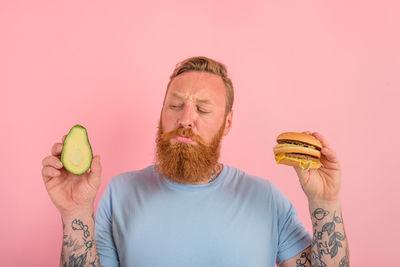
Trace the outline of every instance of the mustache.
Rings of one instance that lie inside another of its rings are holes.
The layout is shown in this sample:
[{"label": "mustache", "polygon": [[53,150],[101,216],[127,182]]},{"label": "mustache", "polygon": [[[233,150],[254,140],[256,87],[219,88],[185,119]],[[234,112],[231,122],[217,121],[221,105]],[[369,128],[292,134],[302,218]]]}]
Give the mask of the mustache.
[{"label": "mustache", "polygon": [[164,133],[161,134],[161,137],[162,141],[167,142],[171,139],[175,137],[180,136],[184,137],[189,138],[201,145],[208,146],[207,142],[206,142],[199,136],[194,133],[193,132],[191,128],[184,128],[180,127],[172,131]]}]

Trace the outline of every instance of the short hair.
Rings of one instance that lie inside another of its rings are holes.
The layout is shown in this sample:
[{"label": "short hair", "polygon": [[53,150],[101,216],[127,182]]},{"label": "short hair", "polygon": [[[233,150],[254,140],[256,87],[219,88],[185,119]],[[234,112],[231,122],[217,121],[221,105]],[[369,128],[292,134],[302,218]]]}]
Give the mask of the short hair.
[{"label": "short hair", "polygon": [[230,79],[227,74],[227,69],[224,64],[212,59],[202,56],[194,57],[188,58],[177,64],[171,76],[170,75],[170,80],[167,87],[167,92],[173,79],[179,75],[185,72],[192,71],[208,72],[217,75],[221,77],[226,88],[226,99],[225,114],[227,115],[232,109],[234,98],[234,94],[233,85]]}]

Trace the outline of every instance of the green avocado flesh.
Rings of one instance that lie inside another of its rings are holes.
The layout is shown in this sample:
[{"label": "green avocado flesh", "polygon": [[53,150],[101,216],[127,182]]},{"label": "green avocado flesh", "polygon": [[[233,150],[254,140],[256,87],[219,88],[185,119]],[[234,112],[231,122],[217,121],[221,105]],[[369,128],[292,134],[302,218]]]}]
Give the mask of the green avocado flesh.
[{"label": "green avocado flesh", "polygon": [[90,168],[93,156],[86,129],[80,125],[76,125],[72,127],[64,141],[63,147],[61,155],[61,160],[65,169],[74,174],[79,175],[83,174]]}]

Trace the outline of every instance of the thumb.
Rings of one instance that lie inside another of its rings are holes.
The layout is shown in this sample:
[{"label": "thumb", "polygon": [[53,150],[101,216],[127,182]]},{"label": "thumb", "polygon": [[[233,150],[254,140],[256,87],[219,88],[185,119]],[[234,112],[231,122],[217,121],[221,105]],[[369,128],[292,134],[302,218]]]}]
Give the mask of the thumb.
[{"label": "thumb", "polygon": [[93,160],[90,169],[90,171],[88,179],[89,183],[90,183],[96,186],[97,189],[100,184],[101,180],[102,167],[100,161],[100,155],[97,155],[93,157]]},{"label": "thumb", "polygon": [[305,170],[300,167],[294,167],[295,170],[297,174],[301,185],[303,185],[307,183],[309,175],[308,174],[308,170]]}]

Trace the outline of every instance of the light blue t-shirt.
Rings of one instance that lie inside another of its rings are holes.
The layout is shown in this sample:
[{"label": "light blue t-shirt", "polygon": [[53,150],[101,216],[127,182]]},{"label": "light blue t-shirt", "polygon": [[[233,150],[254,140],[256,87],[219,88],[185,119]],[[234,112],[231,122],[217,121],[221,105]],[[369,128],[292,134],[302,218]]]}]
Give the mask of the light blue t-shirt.
[{"label": "light blue t-shirt", "polygon": [[311,245],[311,236],[298,220],[296,212],[289,200],[269,181],[256,176],[249,175],[233,167],[225,165],[219,176],[211,183],[200,185],[189,185],[179,184],[160,176],[153,165],[141,170],[122,173],[111,179],[99,203],[95,223],[95,239],[101,263],[104,267],[123,266],[146,267],[260,267],[271,267],[296,255]]}]

